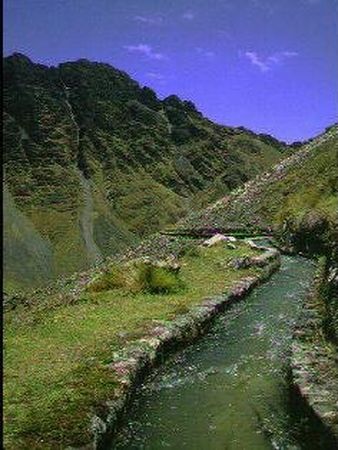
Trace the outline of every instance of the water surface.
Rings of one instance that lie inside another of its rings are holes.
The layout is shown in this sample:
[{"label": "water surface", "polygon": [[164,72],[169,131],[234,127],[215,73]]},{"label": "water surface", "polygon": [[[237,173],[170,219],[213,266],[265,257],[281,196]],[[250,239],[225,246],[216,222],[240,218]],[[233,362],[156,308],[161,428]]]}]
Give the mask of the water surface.
[{"label": "water surface", "polygon": [[207,334],[195,343],[177,354],[149,377],[141,387],[126,425],[110,449],[129,450],[143,449],[150,450],[170,449],[209,450],[242,450],[293,449],[299,448],[290,435],[287,407],[288,388],[286,380],[286,374],[292,329],[315,270],[313,263],[303,258],[283,256],[280,271],[274,274],[268,282],[254,290],[245,300],[234,305],[220,316]]}]

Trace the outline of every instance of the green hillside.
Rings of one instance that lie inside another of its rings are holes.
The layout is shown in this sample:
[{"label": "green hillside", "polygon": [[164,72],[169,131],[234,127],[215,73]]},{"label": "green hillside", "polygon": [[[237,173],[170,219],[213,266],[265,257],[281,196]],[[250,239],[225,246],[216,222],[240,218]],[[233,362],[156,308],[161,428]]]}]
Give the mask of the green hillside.
[{"label": "green hillside", "polygon": [[271,171],[257,177],[205,209],[190,215],[187,219],[182,220],[177,227],[183,231],[186,227],[190,230],[234,230],[252,232],[272,231],[286,244],[296,250],[314,254],[323,254],[333,250],[337,258],[338,190],[338,126],[329,127],[322,135],[303,146],[296,152],[275,166]]},{"label": "green hillside", "polygon": [[278,162],[288,149],[286,145],[266,135],[257,135],[245,129],[220,126],[203,117],[191,102],[181,100],[174,95],[160,101],[151,89],[142,87],[125,73],[115,69],[109,65],[81,60],[51,67],[35,64],[23,55],[15,54],[4,59],[4,169],[7,200],[4,206],[5,220],[5,243],[6,289],[40,283],[45,280],[85,268],[137,241],[138,239],[175,222],[189,210],[200,207],[221,196]]}]

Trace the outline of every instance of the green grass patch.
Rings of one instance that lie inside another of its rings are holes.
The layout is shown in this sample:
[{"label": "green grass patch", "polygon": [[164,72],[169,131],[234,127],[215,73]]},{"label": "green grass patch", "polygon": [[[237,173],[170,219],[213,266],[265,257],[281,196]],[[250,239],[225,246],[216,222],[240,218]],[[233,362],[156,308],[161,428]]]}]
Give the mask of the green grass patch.
[{"label": "green grass patch", "polygon": [[127,264],[121,264],[113,263],[99,273],[87,284],[86,289],[89,292],[101,292],[121,288],[131,293],[141,292],[139,291],[149,292],[155,294],[174,292],[183,287],[183,283],[179,275],[179,265],[176,271],[168,265],[159,266],[149,260],[137,260]]},{"label": "green grass patch", "polygon": [[142,263],[137,265],[135,269],[136,271],[136,279],[140,290],[147,291],[154,294],[162,294],[166,293],[175,292],[179,290],[183,285],[182,281],[178,274],[164,267],[157,267],[153,265],[142,262]]},{"label": "green grass patch", "polygon": [[[207,249],[200,249],[198,254],[186,255],[181,259],[180,279],[185,288],[170,290],[162,289],[163,284],[167,286],[168,280],[163,278],[163,272],[155,272],[153,282],[159,289],[160,294],[150,290],[132,292],[122,287],[96,292],[84,292],[77,303],[64,305],[59,301],[57,307],[48,307],[49,298],[43,306],[33,303],[30,308],[20,307],[7,313],[5,323],[5,390],[4,401],[5,423],[5,445],[7,449],[52,448],[83,444],[88,438],[88,425],[91,414],[95,411],[104,414],[105,402],[116,395],[118,383],[108,365],[112,361],[114,352],[124,349],[127,345],[145,334],[152,322],[158,320],[170,320],[183,313],[207,296],[224,292],[237,280],[246,275],[257,273],[259,269],[247,269],[235,270],[229,266],[230,259],[254,255],[254,251],[245,245],[237,243],[235,249],[228,249],[222,245]],[[49,302],[56,300],[51,297]]]},{"label": "green grass patch", "polygon": [[94,276],[86,286],[86,290],[89,292],[98,292],[110,290],[120,288],[127,287],[128,279],[126,271],[124,271],[122,266],[115,264],[112,264],[103,271]]}]

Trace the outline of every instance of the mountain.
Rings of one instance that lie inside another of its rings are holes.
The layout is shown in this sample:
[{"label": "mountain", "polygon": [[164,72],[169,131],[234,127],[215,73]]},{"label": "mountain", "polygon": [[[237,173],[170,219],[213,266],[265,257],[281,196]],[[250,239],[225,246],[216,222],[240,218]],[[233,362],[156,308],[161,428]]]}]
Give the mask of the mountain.
[{"label": "mountain", "polygon": [[275,164],[293,148],[267,135],[257,135],[242,127],[234,128],[217,125],[204,117],[190,101],[184,101],[173,95],[161,101],[149,87],[142,87],[125,73],[105,64],[81,60],[50,67],[34,63],[24,55],[14,54],[4,59],[4,148],[5,214],[4,249],[6,289],[43,283],[45,280],[86,268],[108,255],[116,253],[139,239],[176,221],[191,209],[200,207],[230,191]]}]

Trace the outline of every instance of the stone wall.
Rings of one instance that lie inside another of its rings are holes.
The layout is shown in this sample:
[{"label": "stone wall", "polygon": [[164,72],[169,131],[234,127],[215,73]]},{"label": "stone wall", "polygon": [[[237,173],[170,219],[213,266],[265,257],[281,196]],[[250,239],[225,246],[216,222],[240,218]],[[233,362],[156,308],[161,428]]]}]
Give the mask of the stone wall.
[{"label": "stone wall", "polygon": [[291,362],[292,378],[296,394],[300,397],[301,402],[307,406],[323,424],[328,434],[332,434],[332,438],[336,441],[337,446],[332,448],[338,448],[338,358],[337,349],[334,344],[327,341],[323,328],[323,320],[325,308],[325,304],[318,294],[318,288],[322,281],[318,276],[314,280],[311,291],[304,305],[300,319],[294,333]]}]

